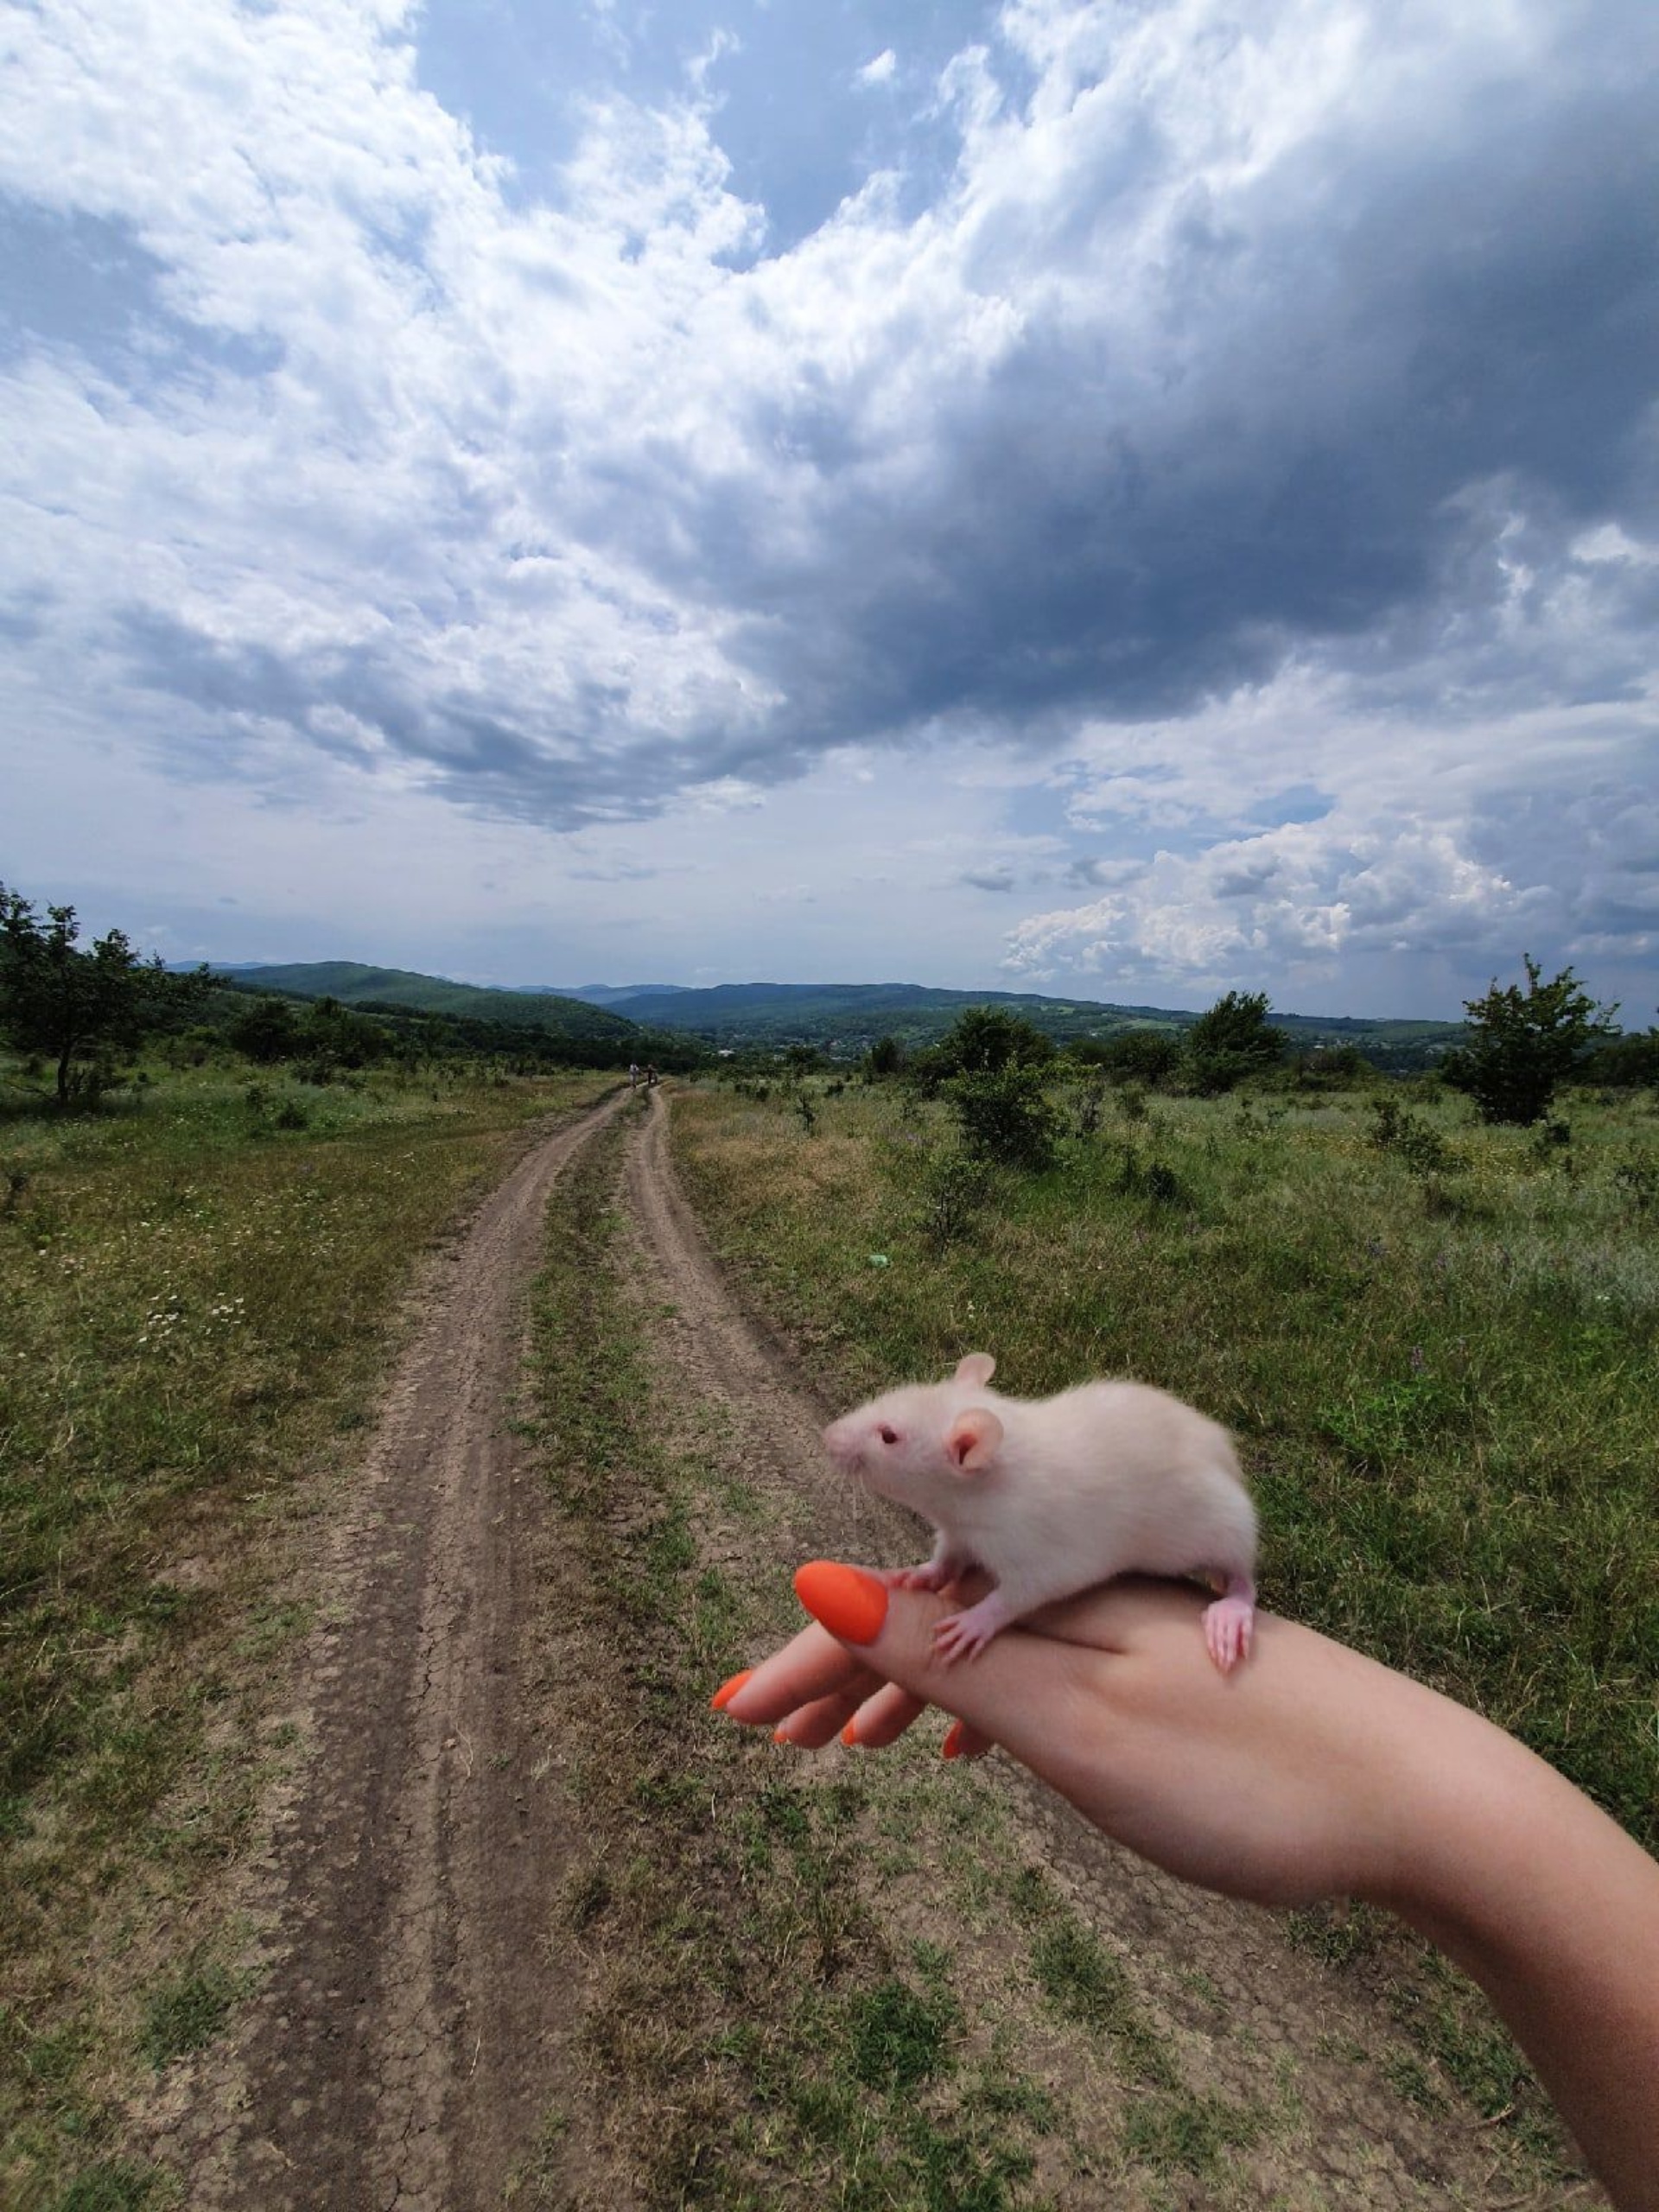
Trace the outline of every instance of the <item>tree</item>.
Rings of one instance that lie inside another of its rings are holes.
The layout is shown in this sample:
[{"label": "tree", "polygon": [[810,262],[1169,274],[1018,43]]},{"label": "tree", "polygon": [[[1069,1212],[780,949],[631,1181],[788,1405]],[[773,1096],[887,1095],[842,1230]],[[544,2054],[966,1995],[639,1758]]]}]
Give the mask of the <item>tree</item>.
[{"label": "tree", "polygon": [[1584,990],[1570,965],[1547,984],[1541,981],[1541,967],[1529,955],[1522,955],[1528,985],[1500,988],[1495,977],[1485,996],[1464,1002],[1471,1033],[1469,1044],[1447,1054],[1443,1065],[1446,1079],[1473,1097],[1484,1122],[1526,1126],[1546,1116],[1558,1087],[1595,1044],[1614,1034],[1612,1021],[1618,1005],[1598,1006]]},{"label": "tree", "polygon": [[1116,1079],[1155,1084],[1170,1074],[1178,1064],[1181,1053],[1178,1039],[1163,1030],[1145,1029],[1123,1032],[1106,1041],[1101,1052],[1102,1063]]},{"label": "tree", "polygon": [[1044,1066],[1057,1056],[1053,1042],[1028,1020],[1004,1008],[988,1005],[967,1008],[934,1048],[934,1055],[944,1072],[955,1074],[997,1073],[1011,1066],[1027,1068]]},{"label": "tree", "polygon": [[236,1013],[226,1031],[227,1040],[234,1049],[261,1065],[270,1065],[296,1056],[301,1050],[303,1042],[292,1005],[285,1000],[265,995],[254,997]]},{"label": "tree", "polygon": [[57,1104],[94,1103],[110,1080],[111,1055],[134,1047],[149,1031],[168,1026],[194,1007],[212,983],[205,968],[186,976],[169,976],[158,957],[146,964],[121,931],[112,929],[85,952],[75,950],[79,929],[73,906],[49,906],[43,923],[28,900],[0,884],[0,1027],[19,1050],[48,1055],[55,1062]]},{"label": "tree", "polygon": [[1230,1090],[1248,1076],[1264,1071],[1279,1061],[1287,1044],[1286,1033],[1267,1021],[1269,1001],[1267,993],[1247,994],[1230,990],[1198,1017],[1187,1035],[1185,1054],[1186,1073],[1194,1088],[1206,1096]]}]

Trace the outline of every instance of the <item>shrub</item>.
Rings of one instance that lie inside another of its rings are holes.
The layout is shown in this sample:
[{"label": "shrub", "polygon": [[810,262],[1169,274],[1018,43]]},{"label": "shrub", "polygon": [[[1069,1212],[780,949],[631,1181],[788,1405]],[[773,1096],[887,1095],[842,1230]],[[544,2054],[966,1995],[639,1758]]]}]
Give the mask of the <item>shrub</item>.
[{"label": "shrub", "polygon": [[1106,1094],[1103,1078],[1097,1075],[1077,1084],[1072,1095],[1073,1128],[1078,1138],[1087,1138],[1096,1134],[1101,1125]]},{"label": "shrub", "polygon": [[1484,1122],[1527,1126],[1545,1118],[1558,1087],[1595,1044],[1610,1037],[1616,1005],[1597,1006],[1581,987],[1570,965],[1548,983],[1541,982],[1540,964],[1523,955],[1528,988],[1512,984],[1501,989],[1495,979],[1484,998],[1465,1002],[1471,1033],[1469,1045],[1447,1054],[1443,1068],[1447,1080],[1473,1097]]},{"label": "shrub", "polygon": [[960,1077],[951,1087],[951,1101],[967,1149],[1003,1166],[1036,1171],[1052,1165],[1059,1116],[1045,1092],[1040,1075],[1034,1069],[1008,1066],[995,1073],[985,1072]]},{"label": "shrub", "polygon": [[1187,1034],[1182,1069],[1189,1086],[1203,1096],[1226,1092],[1250,1075],[1265,1071],[1280,1059],[1287,1044],[1285,1033],[1268,1024],[1268,997],[1266,993],[1249,994],[1230,991],[1198,1018]]},{"label": "shrub", "polygon": [[1003,1008],[988,1006],[968,1008],[927,1057],[943,1076],[1000,1073],[1010,1068],[1030,1069],[1044,1067],[1057,1056],[1053,1043],[1031,1023]]},{"label": "shrub", "polygon": [[1403,1109],[1393,1096],[1384,1096],[1374,1101],[1370,1141],[1376,1147],[1395,1153],[1413,1172],[1427,1174],[1442,1171],[1453,1163],[1450,1150],[1439,1133],[1423,1120]]},{"label": "shrub", "polygon": [[991,1194],[992,1179],[988,1161],[954,1149],[937,1155],[928,1165],[921,1181],[918,1223],[924,1237],[939,1250],[967,1236]]},{"label": "shrub", "polygon": [[1156,1157],[1144,1162],[1133,1147],[1124,1147],[1117,1187],[1122,1195],[1141,1197],[1157,1205],[1179,1206],[1191,1205],[1191,1194],[1177,1172]]}]

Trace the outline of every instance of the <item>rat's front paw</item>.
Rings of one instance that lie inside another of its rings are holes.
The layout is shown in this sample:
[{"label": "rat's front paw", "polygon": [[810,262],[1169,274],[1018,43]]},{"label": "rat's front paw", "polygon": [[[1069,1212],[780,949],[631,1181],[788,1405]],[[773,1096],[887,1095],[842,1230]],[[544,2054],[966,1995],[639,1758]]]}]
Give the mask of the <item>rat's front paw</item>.
[{"label": "rat's front paw", "polygon": [[947,1664],[976,1655],[1008,1622],[1010,1616],[999,1590],[992,1592],[977,1604],[960,1612],[945,1617],[936,1627],[934,1640],[936,1652]]},{"label": "rat's front paw", "polygon": [[936,1592],[943,1589],[955,1576],[956,1569],[951,1562],[930,1560],[918,1567],[896,1571],[891,1578],[892,1586],[912,1591]]}]

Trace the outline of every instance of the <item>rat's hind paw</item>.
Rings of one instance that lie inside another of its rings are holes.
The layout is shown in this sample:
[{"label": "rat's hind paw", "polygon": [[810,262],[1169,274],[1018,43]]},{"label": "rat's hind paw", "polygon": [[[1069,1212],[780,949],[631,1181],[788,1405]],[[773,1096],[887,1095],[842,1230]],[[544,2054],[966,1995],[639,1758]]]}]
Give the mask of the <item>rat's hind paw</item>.
[{"label": "rat's hind paw", "polygon": [[1255,1609],[1251,1601],[1233,1595],[1220,1599],[1207,1608],[1203,1618],[1206,1646],[1217,1669],[1226,1675],[1242,1658],[1248,1657],[1253,1636]]}]

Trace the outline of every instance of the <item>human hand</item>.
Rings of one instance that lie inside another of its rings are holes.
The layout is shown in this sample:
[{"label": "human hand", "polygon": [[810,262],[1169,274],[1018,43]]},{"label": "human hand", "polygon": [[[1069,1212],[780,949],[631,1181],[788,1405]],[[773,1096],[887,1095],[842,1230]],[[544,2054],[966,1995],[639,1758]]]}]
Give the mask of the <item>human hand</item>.
[{"label": "human hand", "polygon": [[1183,1585],[1127,1579],[1046,1607],[1001,1634],[971,1662],[946,1665],[933,1647],[934,1625],[963,1600],[895,1586],[861,1570],[817,1562],[797,1576],[798,1592],[819,1620],[717,1697],[721,1710],[741,1723],[773,1725],[779,1739],[817,1749],[840,1735],[868,1749],[893,1743],[931,1702],[959,1717],[945,1744],[947,1756],[1001,1745],[1115,1839],[1185,1880],[1260,1902],[1290,1905],[1340,1893],[1386,1897],[1397,1874],[1405,1780],[1430,1707],[1444,1705],[1432,1692],[1296,1624],[1263,1613],[1250,1661],[1224,1679],[1210,1661],[1200,1624],[1204,1595]]}]

